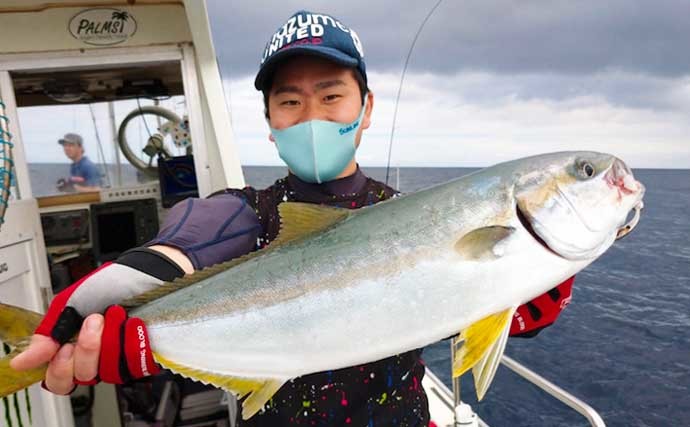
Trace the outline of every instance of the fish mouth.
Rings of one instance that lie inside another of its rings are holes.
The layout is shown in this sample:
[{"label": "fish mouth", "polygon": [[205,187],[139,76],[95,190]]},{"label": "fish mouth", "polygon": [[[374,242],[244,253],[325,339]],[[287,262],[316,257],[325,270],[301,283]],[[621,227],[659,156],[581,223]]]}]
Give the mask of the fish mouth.
[{"label": "fish mouth", "polygon": [[618,199],[620,200],[624,197],[638,194],[638,201],[633,207],[631,211],[633,215],[628,214],[629,220],[620,228],[616,231],[616,241],[628,235],[635,227],[638,223],[644,206],[642,198],[645,192],[645,187],[640,182],[636,181],[629,167],[619,159],[616,159],[604,176],[606,183],[618,192]]},{"label": "fish mouth", "polygon": [[[533,239],[550,252],[560,257],[564,257],[548,245],[544,239],[540,237],[534,229],[526,214],[525,214],[516,203],[515,210],[516,208],[517,217],[525,230],[531,235]],[[641,216],[641,212],[644,207],[644,203],[640,200],[632,209],[632,217],[621,227],[617,229],[615,240],[619,240],[628,235],[638,224]]]},{"label": "fish mouth", "polygon": [[633,215],[631,219],[622,227],[617,230],[616,240],[619,240],[626,236],[635,228],[639,221],[641,214],[641,212],[644,207],[644,203],[640,200],[632,209]]},{"label": "fish mouth", "polygon": [[563,257],[550,247],[536,232],[533,227],[528,218],[516,203],[515,209],[516,209],[517,216],[520,222],[523,227],[539,244],[552,253],[560,257]]}]

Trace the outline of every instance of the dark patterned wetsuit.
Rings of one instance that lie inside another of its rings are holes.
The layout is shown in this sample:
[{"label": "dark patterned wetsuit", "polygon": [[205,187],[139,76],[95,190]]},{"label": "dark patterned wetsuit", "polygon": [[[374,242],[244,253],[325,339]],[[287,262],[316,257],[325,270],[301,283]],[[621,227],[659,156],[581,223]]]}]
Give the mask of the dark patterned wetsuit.
[{"label": "dark patterned wetsuit", "polygon": [[[246,421],[238,420],[240,426],[279,426],[283,425],[324,426],[427,426],[429,421],[427,398],[421,385],[421,381],[424,374],[424,366],[420,358],[421,350],[416,350],[379,361],[349,368],[307,375],[286,383],[274,396],[263,411]],[[293,175],[279,180],[264,190],[249,188],[242,190],[228,190],[224,192],[246,197],[247,202],[255,209],[263,230],[259,238],[259,246],[265,246],[277,236],[280,224],[277,206],[284,201],[294,201],[316,203],[352,209],[374,204],[393,196],[396,191],[366,176],[358,170],[355,175],[321,185],[305,183]]]}]

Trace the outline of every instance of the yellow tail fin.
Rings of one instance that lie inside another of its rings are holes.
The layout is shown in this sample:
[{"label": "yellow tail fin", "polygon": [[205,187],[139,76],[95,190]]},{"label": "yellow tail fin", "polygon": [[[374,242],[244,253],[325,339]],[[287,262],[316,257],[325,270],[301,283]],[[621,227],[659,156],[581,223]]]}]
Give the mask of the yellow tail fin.
[{"label": "yellow tail fin", "polygon": [[41,314],[13,306],[0,303],[0,340],[14,349],[11,353],[0,358],[0,398],[12,394],[42,380],[45,376],[46,366],[26,371],[19,372],[12,369],[9,365],[9,361],[18,353],[27,347],[34,331],[43,317]]}]

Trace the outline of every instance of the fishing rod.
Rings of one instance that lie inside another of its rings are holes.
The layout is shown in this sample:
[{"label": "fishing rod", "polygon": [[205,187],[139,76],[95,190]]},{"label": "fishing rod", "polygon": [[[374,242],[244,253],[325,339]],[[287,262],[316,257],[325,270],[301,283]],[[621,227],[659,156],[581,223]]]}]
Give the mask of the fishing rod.
[{"label": "fishing rod", "polygon": [[442,2],[444,0],[438,0],[436,4],[432,7],[420,25],[415,35],[408,51],[401,75],[400,83],[398,88],[393,116],[391,134],[389,144],[385,184],[388,185],[392,147],[394,135],[397,116],[399,102],[406,72],[412,52],[421,33],[427,22]]}]

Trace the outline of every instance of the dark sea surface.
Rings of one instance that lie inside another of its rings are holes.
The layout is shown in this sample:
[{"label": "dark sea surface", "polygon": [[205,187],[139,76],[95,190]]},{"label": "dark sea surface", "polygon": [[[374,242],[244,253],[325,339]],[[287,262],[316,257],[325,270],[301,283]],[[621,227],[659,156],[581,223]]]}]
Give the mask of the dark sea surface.
[{"label": "dark sea surface", "polygon": [[[555,324],[531,339],[509,339],[506,354],[586,402],[599,412],[609,427],[656,427],[675,426],[690,427],[690,170],[634,170],[636,178],[646,186],[645,207],[640,223],[631,235],[616,243],[608,252],[578,275],[573,290],[573,300]],[[501,365],[484,401],[477,403],[469,374],[462,380],[462,396],[491,427],[563,426],[589,426],[584,418]],[[466,174],[474,169],[460,168],[400,168],[399,190],[410,192]],[[30,166],[34,195],[53,193],[53,183],[68,169],[68,165],[34,164]],[[450,388],[450,366],[449,343],[443,342],[428,347],[423,354],[427,364]],[[287,169],[280,167],[245,167],[246,183],[262,189],[284,175]],[[385,180],[385,168],[363,168],[366,173],[379,180]],[[136,182],[133,170],[127,168],[127,182]],[[396,186],[396,170],[391,170],[390,184]]]}]

